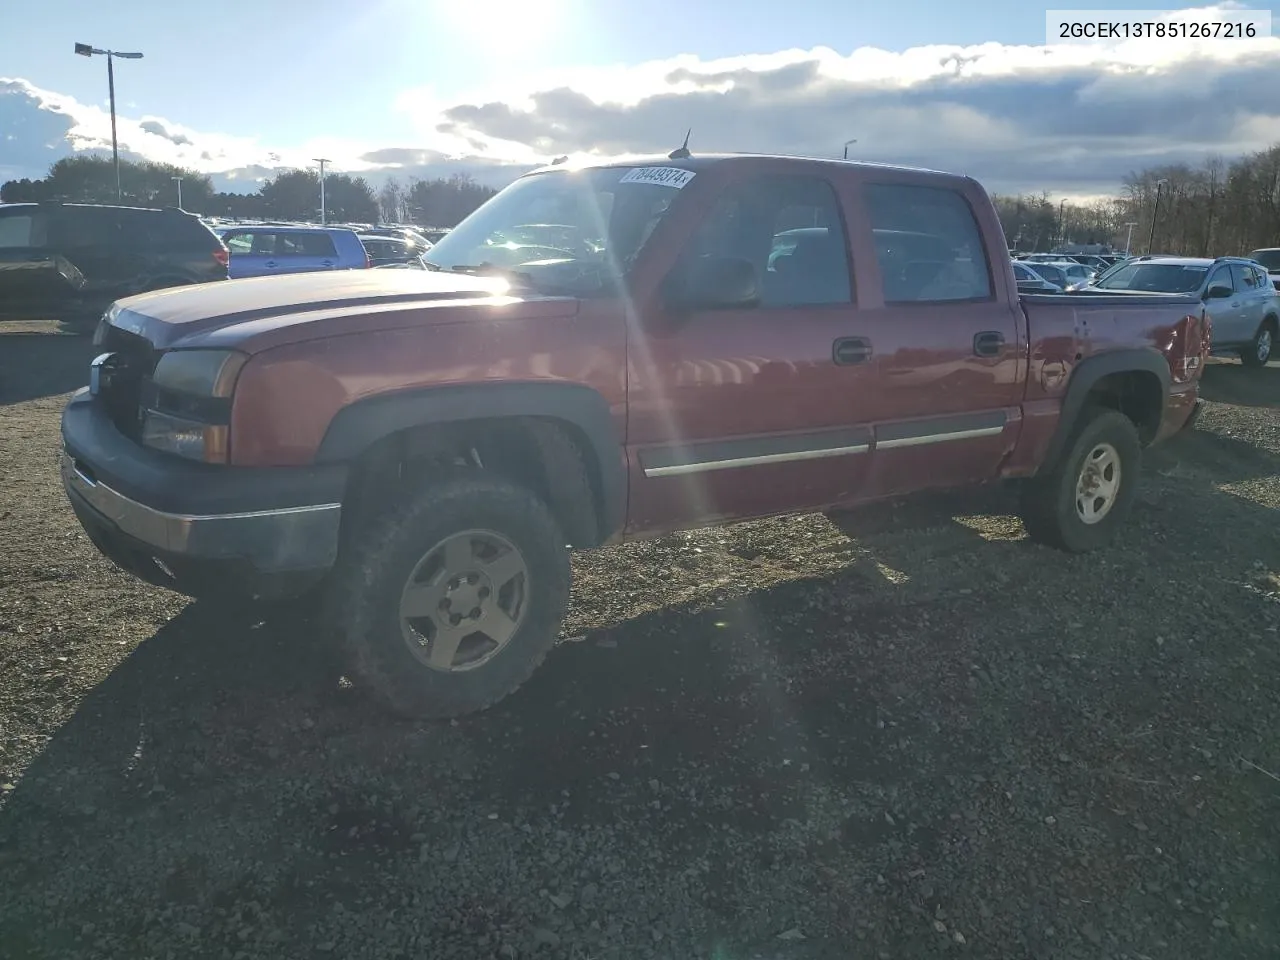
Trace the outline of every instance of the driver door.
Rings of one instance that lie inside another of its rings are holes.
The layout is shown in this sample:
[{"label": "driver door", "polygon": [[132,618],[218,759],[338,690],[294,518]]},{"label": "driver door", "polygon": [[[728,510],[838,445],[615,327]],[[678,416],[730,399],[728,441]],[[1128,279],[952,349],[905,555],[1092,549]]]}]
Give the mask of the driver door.
[{"label": "driver door", "polygon": [[1235,289],[1230,267],[1224,264],[1212,270],[1205,286],[1206,293],[1218,285],[1232,291],[1231,296],[1211,297],[1206,300],[1205,307],[1213,326],[1213,337],[1215,342],[1236,344],[1242,340],[1241,303],[1241,296],[1239,291]]},{"label": "driver door", "polygon": [[817,508],[856,497],[865,484],[871,433],[864,414],[871,409],[876,383],[869,348],[861,351],[848,242],[836,193],[829,181],[813,176],[763,175],[729,184],[677,260],[674,277],[701,261],[745,260],[754,268],[760,295],[758,304],[676,310],[661,307],[645,337],[631,347],[628,393],[631,478],[630,533]]}]

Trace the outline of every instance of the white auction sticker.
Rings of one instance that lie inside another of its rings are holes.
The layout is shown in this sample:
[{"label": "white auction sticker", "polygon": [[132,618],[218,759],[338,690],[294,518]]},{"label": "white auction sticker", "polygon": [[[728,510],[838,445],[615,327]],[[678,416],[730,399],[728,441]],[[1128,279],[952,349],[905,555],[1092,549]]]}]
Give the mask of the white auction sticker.
[{"label": "white auction sticker", "polygon": [[694,172],[686,169],[671,167],[639,167],[631,170],[620,179],[618,183],[649,183],[667,186],[679,189],[688,184],[695,176]]}]

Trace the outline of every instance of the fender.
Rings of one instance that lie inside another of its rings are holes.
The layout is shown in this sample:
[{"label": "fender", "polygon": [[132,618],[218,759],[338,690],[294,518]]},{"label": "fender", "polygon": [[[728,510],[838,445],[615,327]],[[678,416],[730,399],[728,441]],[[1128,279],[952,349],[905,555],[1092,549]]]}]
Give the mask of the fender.
[{"label": "fender", "polygon": [[1059,415],[1058,425],[1038,473],[1055,464],[1064,451],[1091,390],[1104,377],[1118,373],[1147,372],[1156,376],[1161,386],[1162,410],[1169,393],[1171,377],[1168,363],[1164,356],[1154,348],[1133,348],[1113,351],[1087,358],[1075,367],[1070,377]]},{"label": "fender", "polygon": [[316,464],[346,463],[358,458],[365,449],[387,436],[409,428],[482,419],[520,417],[542,417],[563,421],[579,429],[589,445],[585,453],[594,461],[601,494],[600,536],[603,541],[624,527],[626,508],[626,473],[623,446],[607,402],[594,388],[579,384],[559,382],[507,382],[434,387],[397,392],[360,400],[340,410],[329,425],[315,457]]}]

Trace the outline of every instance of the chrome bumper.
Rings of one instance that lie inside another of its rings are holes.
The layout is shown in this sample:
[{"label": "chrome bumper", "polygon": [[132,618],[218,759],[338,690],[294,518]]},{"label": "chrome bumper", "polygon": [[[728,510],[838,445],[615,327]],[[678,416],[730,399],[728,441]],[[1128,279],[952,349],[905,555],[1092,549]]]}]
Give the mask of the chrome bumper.
[{"label": "chrome bumper", "polygon": [[204,560],[246,560],[262,571],[283,571],[329,567],[336,561],[342,504],[332,503],[268,510],[214,515],[186,515],[163,512],[134,501],[78,470],[72,457],[64,452],[61,458],[61,474],[68,496],[128,537],[159,552]]}]

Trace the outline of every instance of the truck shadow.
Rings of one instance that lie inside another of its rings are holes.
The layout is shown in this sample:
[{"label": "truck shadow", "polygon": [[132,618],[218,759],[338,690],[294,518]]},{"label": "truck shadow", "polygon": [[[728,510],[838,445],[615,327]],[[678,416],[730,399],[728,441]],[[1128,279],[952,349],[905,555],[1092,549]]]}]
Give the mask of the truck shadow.
[{"label": "truck shadow", "polygon": [[[957,891],[982,888],[1014,917],[1056,908],[1056,898],[1039,903],[1000,854],[1010,848],[1071,873],[1055,842],[1008,821],[963,858],[949,854],[1003,798],[1002,778],[1032,797],[1064,776],[1042,759],[1091,746],[1063,806],[1099,832],[1080,835],[1094,861],[1078,880],[1088,888],[1101,871],[1122,890],[1142,886],[1096,818],[1134,788],[1095,769],[1105,756],[1128,776],[1150,776],[1127,731],[1166,726],[1176,740],[1256,738],[1255,676],[1273,676],[1276,656],[1258,658],[1261,632],[1277,625],[1275,511],[1223,489],[1223,484],[1280,474],[1280,457],[1228,438],[1200,433],[1151,457],[1152,479],[1122,545],[1092,557],[1070,557],[1011,538],[990,543],[959,521],[931,548],[896,527],[864,532],[868,554],[907,579],[876,584],[860,564],[740,596],[663,609],[623,622],[601,622],[579,642],[561,644],[526,687],[490,711],[451,725],[390,721],[333,672],[315,621],[254,618],[194,602],[145,641],[94,689],[26,772],[0,815],[0,867],[11,881],[52,887],[66,880],[75,863],[40,851],[97,848],[125,816],[172,844],[113,845],[122,878],[182,874],[194,853],[178,837],[236,852],[254,877],[132,887],[130,896],[184,902],[196,918],[244,884],[266,884],[266,912],[324,910],[325,888],[362,887],[365,904],[410,878],[437,837],[478,836],[476,822],[529,823],[533,856],[560,856],[557,830],[617,830],[711,853],[701,910],[728,929],[754,902],[742,877],[768,871],[779,857],[804,855],[827,892],[813,901],[825,924],[852,933],[846,899],[864,896],[854,877],[889,875],[898,898],[876,910],[931,916],[943,901],[905,881],[907,868],[955,878]],[[1277,840],[1247,792],[1229,799],[1245,808],[1222,862],[1244,863]],[[1187,640],[1187,591],[1223,624],[1208,660]],[[1185,555],[1184,584],[1144,579],[1142,559],[1155,551]],[[685,859],[631,849],[672,886],[687,882]],[[1174,794],[1146,794],[1147,820],[1188,823]],[[1229,675],[1242,692],[1237,705],[1197,692]],[[1091,624],[1079,597],[1109,597],[1106,628]],[[244,816],[271,822],[265,848],[238,824]],[[1122,601],[1131,588],[1159,599],[1127,612]],[[1250,918],[1273,931],[1276,919]]]},{"label": "truck shadow", "polygon": [[97,352],[90,337],[54,332],[8,332],[0,324],[0,405],[9,405],[50,396],[65,394],[87,384],[90,362]]}]

